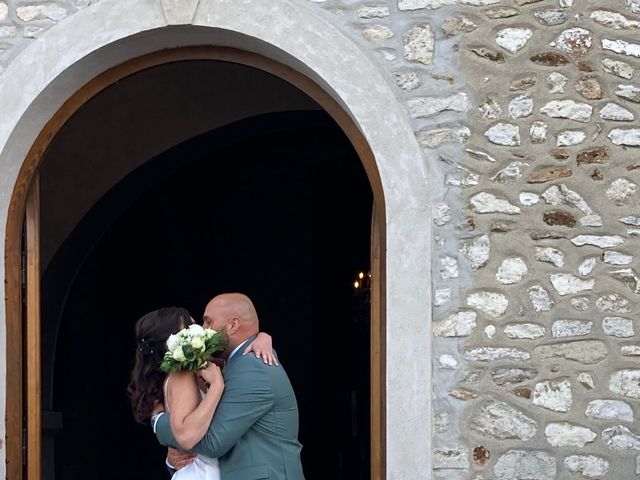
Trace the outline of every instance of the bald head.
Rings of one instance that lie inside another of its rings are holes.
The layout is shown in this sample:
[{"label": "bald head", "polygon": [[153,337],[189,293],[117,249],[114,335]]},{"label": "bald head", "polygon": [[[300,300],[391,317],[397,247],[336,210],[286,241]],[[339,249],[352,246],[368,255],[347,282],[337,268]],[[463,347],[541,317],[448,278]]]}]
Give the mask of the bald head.
[{"label": "bald head", "polygon": [[257,313],[252,302],[246,295],[239,293],[224,293],[216,296],[207,304],[204,315],[203,322],[205,326],[221,332],[225,336],[228,341],[227,351],[229,352],[246,340],[259,332],[259,323]]}]

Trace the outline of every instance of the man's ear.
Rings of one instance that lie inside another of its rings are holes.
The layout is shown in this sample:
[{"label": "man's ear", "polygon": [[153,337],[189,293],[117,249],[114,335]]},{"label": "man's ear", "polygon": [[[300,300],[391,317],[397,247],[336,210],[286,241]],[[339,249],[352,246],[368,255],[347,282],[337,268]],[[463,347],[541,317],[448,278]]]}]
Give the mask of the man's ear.
[{"label": "man's ear", "polygon": [[229,322],[227,326],[228,328],[228,333],[231,335],[235,334],[240,328],[240,319],[237,317],[233,317]]}]

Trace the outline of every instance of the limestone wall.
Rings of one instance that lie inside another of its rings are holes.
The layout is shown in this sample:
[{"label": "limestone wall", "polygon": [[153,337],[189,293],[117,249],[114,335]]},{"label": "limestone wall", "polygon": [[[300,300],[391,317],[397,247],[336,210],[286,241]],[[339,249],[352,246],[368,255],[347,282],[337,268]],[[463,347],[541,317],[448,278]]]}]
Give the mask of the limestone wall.
[{"label": "limestone wall", "polygon": [[[640,53],[640,0],[296,0],[291,3],[313,9],[357,43],[395,89],[423,149],[434,210],[433,259],[433,309],[433,445],[424,445],[424,455],[433,454],[435,479],[538,480],[560,478],[639,478],[636,456],[640,453],[640,429],[635,421],[640,399],[640,327],[638,323],[640,280],[635,252],[640,244],[640,208],[638,200],[640,129],[634,119],[640,112],[640,84],[636,79]],[[0,64],[5,66],[28,44],[80,8],[90,8],[91,1],[33,2],[0,0]],[[415,478],[427,478],[426,472],[416,472]]]},{"label": "limestone wall", "polygon": [[394,80],[430,166],[434,208],[434,417],[433,448],[435,478],[466,479],[638,478],[640,434],[635,422],[640,394],[638,323],[640,282],[635,255],[640,234],[640,212],[637,193],[640,164],[634,147],[640,146],[640,130],[635,122],[640,100],[640,86],[633,78],[640,52],[640,3],[636,0],[428,0],[406,0],[347,4],[328,1],[320,3],[369,42],[367,49],[379,53],[381,67]]}]

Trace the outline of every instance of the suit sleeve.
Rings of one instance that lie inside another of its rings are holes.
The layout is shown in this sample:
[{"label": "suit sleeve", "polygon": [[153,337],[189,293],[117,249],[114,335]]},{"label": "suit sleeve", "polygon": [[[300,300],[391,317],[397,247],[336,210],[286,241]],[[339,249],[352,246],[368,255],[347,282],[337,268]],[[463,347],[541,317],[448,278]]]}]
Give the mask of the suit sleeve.
[{"label": "suit sleeve", "polygon": [[171,430],[170,425],[170,414],[167,413],[159,417],[156,423],[155,432],[157,438],[160,444],[165,446],[183,450],[181,446],[177,442]]},{"label": "suit sleeve", "polygon": [[266,366],[258,359],[252,356],[247,356],[237,360],[242,363],[237,366],[240,370],[229,378],[225,386],[225,391],[209,428],[202,440],[194,447],[193,451],[213,458],[220,457],[230,450],[251,427],[266,413],[271,409],[274,403],[274,398],[271,379],[267,371],[270,367]]},{"label": "suit sleeve", "polygon": [[[238,371],[227,379],[223,396],[217,408],[212,422],[207,432],[201,441],[191,451],[213,458],[220,457],[230,450],[251,427],[266,413],[273,407],[274,399],[271,381],[266,369],[270,368],[251,356],[237,360],[243,363],[237,366]],[[168,415],[164,415],[159,418],[156,430],[157,438],[161,444],[180,448],[171,432]]]}]

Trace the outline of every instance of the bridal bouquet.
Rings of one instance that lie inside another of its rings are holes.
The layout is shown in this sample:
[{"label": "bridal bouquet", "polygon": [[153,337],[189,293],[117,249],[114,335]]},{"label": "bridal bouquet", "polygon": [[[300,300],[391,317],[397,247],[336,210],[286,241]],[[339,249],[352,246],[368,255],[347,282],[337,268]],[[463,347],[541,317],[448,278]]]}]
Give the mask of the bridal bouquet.
[{"label": "bridal bouquet", "polygon": [[220,332],[210,329],[206,329],[196,324],[192,324],[182,330],[176,334],[170,335],[166,342],[167,346],[167,351],[164,355],[163,360],[160,366],[161,371],[167,373],[182,370],[194,372],[206,368],[208,363],[207,362],[213,353],[224,349],[224,345],[222,345]]}]

